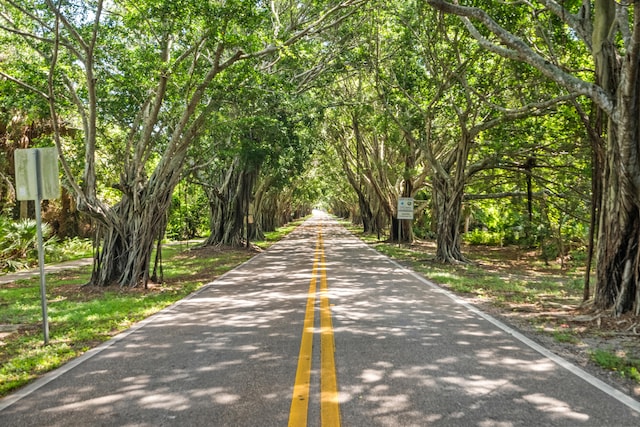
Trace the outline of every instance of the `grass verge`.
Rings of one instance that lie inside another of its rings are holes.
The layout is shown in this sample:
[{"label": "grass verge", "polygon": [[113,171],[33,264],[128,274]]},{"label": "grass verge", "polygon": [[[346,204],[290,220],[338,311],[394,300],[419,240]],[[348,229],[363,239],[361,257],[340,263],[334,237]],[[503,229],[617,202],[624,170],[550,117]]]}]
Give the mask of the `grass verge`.
[{"label": "grass verge", "polygon": [[[47,297],[50,334],[49,345],[44,346],[43,339],[39,277],[0,285],[0,396],[3,396],[80,355],[140,321],[181,299],[257,254],[255,249],[200,248],[194,247],[187,249],[180,245],[171,245],[163,248],[163,272],[164,280],[162,284],[150,284],[147,289],[96,288],[83,286],[90,278],[90,267],[47,275]],[[260,248],[264,249],[285,236],[302,222],[297,221],[267,235],[264,241],[253,243]]]},{"label": "grass verge", "polygon": [[597,364],[606,369],[618,372],[621,376],[626,377],[640,383],[640,359],[629,358],[626,354],[619,354],[615,351],[603,349],[594,349],[590,354],[591,359]]}]

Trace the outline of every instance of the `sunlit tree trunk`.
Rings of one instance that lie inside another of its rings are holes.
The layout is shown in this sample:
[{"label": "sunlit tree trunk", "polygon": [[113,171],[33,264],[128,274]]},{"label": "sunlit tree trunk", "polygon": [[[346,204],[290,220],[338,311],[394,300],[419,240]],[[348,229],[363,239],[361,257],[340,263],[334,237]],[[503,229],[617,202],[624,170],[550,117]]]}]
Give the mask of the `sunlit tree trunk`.
[{"label": "sunlit tree trunk", "polygon": [[433,184],[433,201],[436,213],[437,233],[436,241],[437,245],[436,254],[436,259],[441,262],[452,263],[465,262],[466,260],[461,251],[461,241],[460,228],[463,192],[464,183],[457,182],[453,183],[439,177],[435,177],[432,182]]},{"label": "sunlit tree trunk", "polygon": [[209,199],[211,212],[210,223],[210,234],[204,245],[222,245],[236,247],[244,246],[245,240],[245,221],[251,194],[255,181],[255,173],[246,171],[236,157],[227,173],[225,181],[221,187],[215,191],[215,196]]},{"label": "sunlit tree trunk", "polygon": [[91,282],[98,285],[106,285],[117,284],[121,286],[135,286],[139,284],[146,284],[149,278],[149,267],[154,243],[164,232],[167,222],[167,212],[170,206],[172,193],[179,180],[179,171],[187,151],[170,159],[163,159],[144,187],[138,180],[129,181],[124,189],[121,201],[110,209],[106,221],[103,217],[98,223],[96,233],[99,244],[95,256],[94,267]]}]

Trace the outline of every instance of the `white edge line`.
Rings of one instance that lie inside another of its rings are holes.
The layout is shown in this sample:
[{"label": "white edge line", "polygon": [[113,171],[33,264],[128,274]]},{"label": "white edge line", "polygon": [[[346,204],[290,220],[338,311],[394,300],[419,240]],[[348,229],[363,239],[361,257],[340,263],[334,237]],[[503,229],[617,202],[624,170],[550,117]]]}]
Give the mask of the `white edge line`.
[{"label": "white edge line", "polygon": [[360,242],[372,251],[388,260],[400,270],[409,274],[436,291],[445,295],[458,304],[464,307],[494,325],[560,366],[605,393],[627,406],[633,410],[640,413],[640,402],[597,378],[565,359],[559,356],[497,319],[458,297],[453,293],[441,287],[417,273],[411,269],[400,264],[386,255],[378,251],[360,239],[354,236]]}]

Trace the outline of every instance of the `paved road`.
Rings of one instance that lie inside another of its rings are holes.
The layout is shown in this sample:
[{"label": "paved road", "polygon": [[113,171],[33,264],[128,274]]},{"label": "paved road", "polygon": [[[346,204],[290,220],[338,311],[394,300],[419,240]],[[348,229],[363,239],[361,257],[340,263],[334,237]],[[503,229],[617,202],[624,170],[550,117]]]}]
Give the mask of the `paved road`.
[{"label": "paved road", "polygon": [[[45,273],[48,274],[70,269],[72,269],[92,264],[93,258],[84,258],[80,259],[56,264],[51,264],[45,265]],[[38,268],[31,269],[7,274],[0,275],[0,284],[11,283],[20,280],[29,279],[33,277],[38,277],[40,274],[40,269]]]},{"label": "paved road", "polygon": [[[282,242],[184,300],[25,389],[0,401],[0,426],[287,426],[292,410],[294,384],[306,388],[297,373],[306,360],[301,347],[305,318],[313,339],[306,425],[314,426],[331,419],[320,402],[327,372],[334,370],[338,391],[336,401],[342,426],[640,426],[640,404],[536,346],[521,341],[517,333],[368,248],[327,217],[316,215]],[[331,332],[335,349],[332,362],[321,361],[325,332]],[[323,323],[322,304],[329,301],[330,324]],[[324,277],[329,290],[321,291]]]}]

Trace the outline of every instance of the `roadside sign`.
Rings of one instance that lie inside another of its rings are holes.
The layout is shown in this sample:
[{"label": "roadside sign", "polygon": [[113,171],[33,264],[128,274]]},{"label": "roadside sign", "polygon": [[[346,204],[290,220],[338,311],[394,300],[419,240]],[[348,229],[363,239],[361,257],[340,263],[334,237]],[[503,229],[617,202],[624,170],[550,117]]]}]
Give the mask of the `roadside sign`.
[{"label": "roadside sign", "polygon": [[[60,197],[60,191],[58,165],[57,150],[54,146],[49,148],[18,149],[14,151],[16,187],[16,198],[19,200],[43,200],[56,199]],[[40,184],[40,195],[38,195],[38,184]]]},{"label": "roadside sign", "polygon": [[412,220],[414,217],[414,199],[407,197],[402,197],[398,199],[397,218],[400,219],[407,219]]},{"label": "roadside sign", "polygon": [[35,200],[35,206],[40,274],[40,287],[43,322],[44,345],[49,343],[49,330],[47,310],[45,269],[41,211],[41,200],[56,199],[60,197],[60,188],[58,170],[58,162],[57,151],[55,147],[47,148],[21,149],[15,150],[14,155],[16,194],[18,200]]}]

